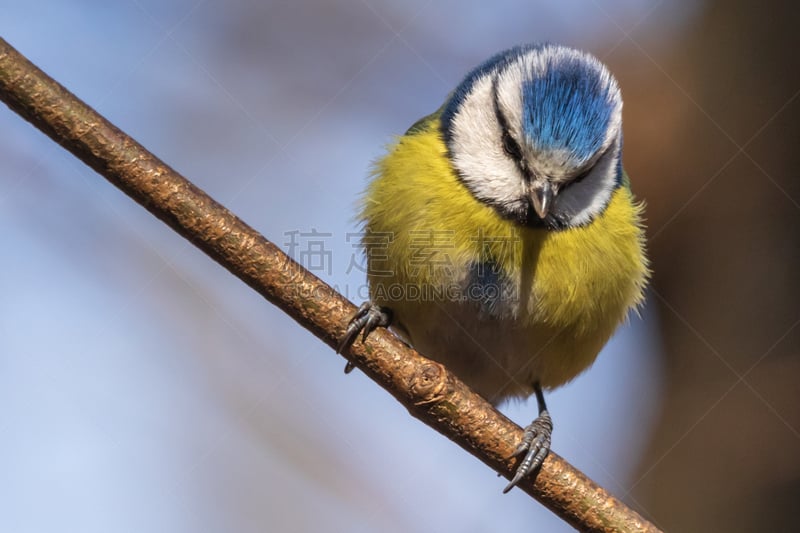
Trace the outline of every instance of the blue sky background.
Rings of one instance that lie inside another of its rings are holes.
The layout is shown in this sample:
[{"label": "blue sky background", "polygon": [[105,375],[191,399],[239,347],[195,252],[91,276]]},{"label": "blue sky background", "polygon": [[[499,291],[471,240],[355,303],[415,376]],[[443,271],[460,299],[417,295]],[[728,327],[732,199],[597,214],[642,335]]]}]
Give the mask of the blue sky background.
[{"label": "blue sky background", "polygon": [[[505,482],[478,461],[415,419],[360,372],[343,375],[344,360],[6,107],[0,111],[0,409],[0,531],[68,531],[522,531],[569,531],[568,527],[520,491],[500,494]],[[696,17],[700,6],[685,2],[496,2],[490,3],[344,1],[255,2],[122,0],[118,2],[2,1],[0,34],[27,57],[129,134],[285,250],[290,232],[322,232],[331,263],[314,272],[360,302],[365,276],[351,265],[354,204],[366,182],[370,164],[394,136],[437,107],[469,69],[498,50],[523,42],[546,40],[584,47],[616,69],[627,33],[642,37],[653,47],[666,46]],[[556,424],[553,449],[614,493],[625,496],[659,406],[660,376],[657,322],[648,306],[608,344],[592,370],[547,397]],[[533,399],[502,409],[523,426],[536,414]],[[625,98],[637,98],[637,85],[620,78]]]}]

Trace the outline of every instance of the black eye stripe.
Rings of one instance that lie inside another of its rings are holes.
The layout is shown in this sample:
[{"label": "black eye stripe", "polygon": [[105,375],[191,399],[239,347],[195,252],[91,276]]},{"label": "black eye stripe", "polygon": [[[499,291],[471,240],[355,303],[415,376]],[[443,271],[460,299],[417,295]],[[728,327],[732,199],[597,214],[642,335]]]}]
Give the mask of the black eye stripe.
[{"label": "black eye stripe", "polygon": [[602,153],[593,164],[575,177],[571,179],[562,186],[567,187],[571,185],[579,183],[585,179],[594,169],[599,161],[608,154],[612,147],[609,147]]},{"label": "black eye stripe", "polygon": [[501,140],[505,154],[523,168],[524,164],[524,159],[520,145],[509,132],[509,125],[508,121],[500,109],[497,90],[497,86],[499,78],[499,73],[494,75],[492,88],[493,96],[493,104],[496,117],[502,131]]},{"label": "black eye stripe", "polygon": [[521,162],[523,158],[521,149],[519,145],[516,141],[505,128],[502,134],[502,140],[504,152],[510,157],[516,161]]},{"label": "black eye stripe", "polygon": [[570,183],[578,183],[580,182],[588,176],[594,167],[591,167],[586,170],[571,180]]}]

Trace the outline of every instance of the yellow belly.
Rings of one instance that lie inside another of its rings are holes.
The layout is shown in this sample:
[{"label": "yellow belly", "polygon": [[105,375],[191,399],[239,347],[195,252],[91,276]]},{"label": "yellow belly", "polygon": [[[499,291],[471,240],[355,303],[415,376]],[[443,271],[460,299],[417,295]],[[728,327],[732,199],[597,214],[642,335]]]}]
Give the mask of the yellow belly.
[{"label": "yellow belly", "polygon": [[[648,273],[638,206],[627,187],[617,188],[604,214],[585,226],[559,231],[529,228],[501,218],[494,209],[476,200],[457,178],[446,156],[446,150],[433,120],[417,134],[404,136],[376,166],[375,176],[364,197],[361,216],[367,232],[363,240],[369,266],[368,277],[373,302],[393,309],[397,329],[423,354],[443,362],[480,393],[491,399],[530,394],[534,381],[551,388],[567,382],[589,366],[629,310],[640,302]],[[502,290],[500,295],[482,294],[493,284]],[[478,298],[464,294],[478,286]]]}]

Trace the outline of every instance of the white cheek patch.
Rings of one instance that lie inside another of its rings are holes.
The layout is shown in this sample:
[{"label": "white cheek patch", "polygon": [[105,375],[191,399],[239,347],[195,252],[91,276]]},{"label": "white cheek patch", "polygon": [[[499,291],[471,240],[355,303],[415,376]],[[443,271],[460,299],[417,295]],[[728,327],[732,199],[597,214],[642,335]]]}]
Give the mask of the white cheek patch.
[{"label": "white cheek patch", "polygon": [[502,130],[495,113],[492,76],[487,75],[475,83],[470,92],[463,100],[451,123],[451,138],[450,147],[453,164],[462,179],[475,196],[493,203],[508,206],[520,204],[524,191],[523,178],[516,164],[505,154],[502,144]]},{"label": "white cheek patch", "polygon": [[587,223],[604,210],[617,186],[619,178],[617,174],[621,148],[618,136],[613,145],[600,158],[587,176],[579,182],[569,184],[557,195],[554,205],[554,211],[561,213],[569,220],[571,226],[579,226]]}]

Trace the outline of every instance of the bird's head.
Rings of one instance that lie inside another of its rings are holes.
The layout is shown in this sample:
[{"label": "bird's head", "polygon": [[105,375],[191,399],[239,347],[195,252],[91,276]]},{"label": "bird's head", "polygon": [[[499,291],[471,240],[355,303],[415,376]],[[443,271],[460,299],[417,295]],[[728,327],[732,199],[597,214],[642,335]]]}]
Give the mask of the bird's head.
[{"label": "bird's head", "polygon": [[622,171],[620,160],[622,140],[621,122],[622,102],[617,82],[601,62],[587,53],[561,46],[545,44],[517,47],[498,54],[471,72],[451,95],[442,112],[442,130],[452,163],[459,177],[476,198],[492,206],[503,216],[526,225],[560,229],[578,226],[588,223],[605,209],[615,188],[621,183]]}]

